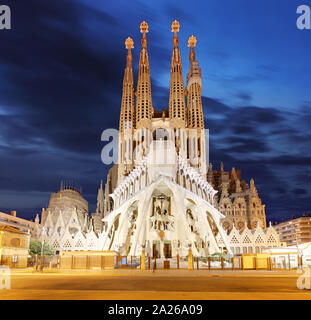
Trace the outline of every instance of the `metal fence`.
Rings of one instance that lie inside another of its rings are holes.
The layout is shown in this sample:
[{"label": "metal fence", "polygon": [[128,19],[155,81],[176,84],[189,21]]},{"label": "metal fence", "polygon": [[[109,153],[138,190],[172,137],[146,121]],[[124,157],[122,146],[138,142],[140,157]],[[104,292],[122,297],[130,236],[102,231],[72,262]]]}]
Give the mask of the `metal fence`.
[{"label": "metal fence", "polygon": [[[297,257],[297,255],[279,256],[257,256],[253,254],[246,254],[232,257],[228,256],[220,256],[216,255],[207,257],[193,257],[193,270],[290,270],[302,267],[311,267],[311,256],[307,256]],[[120,256],[86,255],[81,255],[61,256],[57,255],[49,256],[29,256],[27,260],[27,267],[32,267],[37,270],[47,269],[103,269],[107,268],[126,269],[141,269],[142,256]],[[180,257],[178,256],[170,258],[154,258],[147,256],[145,258],[145,270],[160,269],[172,269],[176,270],[181,269],[191,269],[191,265],[189,265],[188,257]],[[19,267],[12,262],[9,267]]]},{"label": "metal fence", "polygon": [[38,270],[38,269],[49,268],[58,268],[59,266],[59,256],[57,255],[47,255],[41,256],[31,255],[33,256],[29,256],[27,260],[27,267],[32,267]]}]

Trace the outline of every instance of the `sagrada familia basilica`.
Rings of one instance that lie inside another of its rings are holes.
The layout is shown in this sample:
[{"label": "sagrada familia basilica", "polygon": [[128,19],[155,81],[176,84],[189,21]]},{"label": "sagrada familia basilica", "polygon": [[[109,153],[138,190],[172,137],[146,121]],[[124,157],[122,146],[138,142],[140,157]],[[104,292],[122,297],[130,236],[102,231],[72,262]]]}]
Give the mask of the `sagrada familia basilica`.
[{"label": "sagrada familia basilica", "polygon": [[191,247],[194,256],[204,257],[217,252],[232,254],[261,252],[261,248],[279,246],[280,242],[278,236],[272,226],[266,227],[265,206],[261,203],[253,178],[249,184],[242,180],[241,171],[233,169],[229,172],[225,171],[223,163],[218,171],[213,169],[211,163],[207,168],[207,158],[208,148],[201,97],[202,85],[201,69],[195,55],[196,37],[192,35],[188,39],[189,55],[189,68],[186,85],[184,85],[178,35],[180,25],[176,20],[172,23],[173,43],[171,63],[168,109],[157,111],[153,109],[147,41],[148,24],[142,21],[140,28],[142,35],[137,84],[135,88],[132,66],[133,62],[132,51],[134,44],[132,38],[127,38],[125,42],[127,53],[123,84],[119,129],[118,161],[109,171],[105,185],[101,182],[98,195],[96,212],[90,215],[87,201],[82,196],[79,190],[69,185],[62,185],[60,191],[52,194],[48,207],[42,211],[41,222],[37,219],[38,227],[32,237],[41,237],[43,231],[47,240],[57,251],[72,250],[114,250],[123,255],[138,256],[143,248],[149,256],[167,258],[178,255],[186,257]]}]

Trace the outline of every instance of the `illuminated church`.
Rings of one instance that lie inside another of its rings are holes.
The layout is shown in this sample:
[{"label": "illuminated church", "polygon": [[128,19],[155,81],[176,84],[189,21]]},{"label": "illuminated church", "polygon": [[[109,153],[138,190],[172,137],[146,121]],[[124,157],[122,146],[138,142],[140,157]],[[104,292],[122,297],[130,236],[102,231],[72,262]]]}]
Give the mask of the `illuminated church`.
[{"label": "illuminated church", "polygon": [[[225,189],[227,185],[223,173],[221,183],[216,183],[217,173],[207,169],[208,142],[205,129],[201,95],[202,87],[201,69],[195,55],[196,37],[192,35],[188,40],[190,66],[185,85],[182,74],[182,65],[178,38],[179,24],[176,20],[172,23],[173,43],[171,63],[168,109],[157,111],[153,108],[147,42],[148,24],[142,21],[140,28],[142,35],[137,85],[135,91],[132,50],[134,46],[132,38],[127,38],[125,42],[127,53],[123,84],[119,129],[118,154],[118,162],[109,171],[105,187],[101,184],[98,194],[97,209],[91,217],[87,215],[88,208],[79,192],[72,189],[78,205],[72,205],[66,218],[66,209],[49,208],[45,211],[42,224],[50,231],[49,242],[58,250],[114,250],[123,255],[139,256],[143,248],[148,256],[168,258],[178,255],[185,258],[190,248],[194,255],[203,257],[217,252],[238,253],[237,247],[251,248],[280,245],[278,238],[272,226],[265,229],[265,216],[252,226],[254,230],[249,230],[246,223],[241,231],[232,219],[219,211],[225,205],[230,205]],[[214,187],[219,185],[223,186],[220,193]],[[229,227],[222,227],[223,221],[227,222]],[[71,193],[61,189],[62,194]],[[260,238],[260,244],[254,243]],[[252,192],[256,192],[251,184]],[[248,242],[243,242],[246,237]]]}]

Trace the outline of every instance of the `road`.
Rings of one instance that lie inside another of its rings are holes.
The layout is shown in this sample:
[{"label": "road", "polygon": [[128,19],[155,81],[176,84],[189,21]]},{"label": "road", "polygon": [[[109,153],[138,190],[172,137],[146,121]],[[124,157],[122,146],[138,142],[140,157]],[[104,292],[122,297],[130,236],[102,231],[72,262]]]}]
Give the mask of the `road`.
[{"label": "road", "polygon": [[281,272],[224,272],[172,271],[157,270],[154,274],[152,271],[112,270],[113,271],[91,272],[51,273],[47,272],[42,274],[30,272],[26,273],[19,272],[11,274],[11,290],[0,290],[0,299],[97,299],[105,299],[109,300],[120,299],[228,299],[307,299],[311,299],[311,290],[297,290],[296,282],[299,275],[294,272],[289,273]]}]

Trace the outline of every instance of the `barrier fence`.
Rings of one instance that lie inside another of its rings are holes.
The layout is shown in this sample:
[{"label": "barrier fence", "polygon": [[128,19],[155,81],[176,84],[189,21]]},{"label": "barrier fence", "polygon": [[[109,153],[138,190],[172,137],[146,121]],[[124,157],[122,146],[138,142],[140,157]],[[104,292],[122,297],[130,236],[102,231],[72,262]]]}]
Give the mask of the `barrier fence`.
[{"label": "barrier fence", "polygon": [[32,267],[37,270],[49,268],[50,269],[75,269],[94,270],[113,269],[115,266],[115,257],[114,253],[98,254],[78,252],[67,252],[61,255],[39,256],[32,256],[28,257],[27,267]]},{"label": "barrier fence", "polygon": [[[265,254],[243,254],[243,255],[231,257],[225,256],[212,255],[208,257],[193,257],[190,263],[189,258],[176,256],[171,258],[155,258],[147,256],[145,258],[144,269],[148,270],[157,269],[171,269],[216,270],[289,270],[293,269],[311,267],[311,256],[305,256],[289,255],[277,256]],[[62,255],[42,256],[29,256],[26,260],[22,267],[33,267],[38,270],[47,268],[54,269],[80,269],[91,270],[97,269],[101,270],[106,269],[142,269],[142,256],[124,256],[116,255],[112,252],[109,254],[95,254],[79,252],[71,253],[67,253]],[[10,259],[2,260],[2,265],[7,265],[12,268],[17,268],[21,266]]]},{"label": "barrier fence", "polygon": [[[182,269],[205,270],[287,270],[296,269],[300,267],[311,267],[311,257],[302,259],[300,259],[289,256],[285,259],[281,257],[275,257],[263,254],[256,255],[254,254],[245,254],[238,256],[231,257],[223,256],[197,257],[192,257],[192,262],[189,262],[189,258],[187,257],[182,258],[178,256],[170,258],[159,258],[145,257],[144,270],[158,269]],[[116,256],[115,268],[120,269],[142,269],[142,256]]]}]

